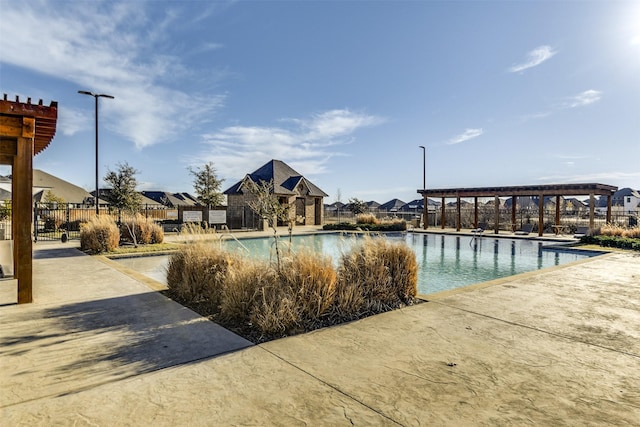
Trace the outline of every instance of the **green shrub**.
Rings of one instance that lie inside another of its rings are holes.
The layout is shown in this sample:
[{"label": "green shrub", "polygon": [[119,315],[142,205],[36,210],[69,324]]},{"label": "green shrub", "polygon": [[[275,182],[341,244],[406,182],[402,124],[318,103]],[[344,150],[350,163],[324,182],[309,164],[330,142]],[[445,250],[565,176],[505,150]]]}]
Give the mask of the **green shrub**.
[{"label": "green shrub", "polygon": [[120,234],[117,226],[114,220],[109,216],[102,216],[92,217],[88,222],[81,225],[80,238],[80,245],[82,250],[87,250],[96,253],[108,252],[115,250],[118,246],[120,238]]},{"label": "green shrub", "polygon": [[323,226],[323,230],[335,231],[339,230],[354,231],[362,230],[360,231],[382,232],[405,231],[407,228],[406,221],[397,219],[397,220],[381,222],[377,224],[360,224],[348,223],[326,224]]},{"label": "green shrub", "polygon": [[636,250],[640,251],[640,239],[634,238],[621,237],[610,235],[600,235],[596,236],[583,236],[581,239],[581,243],[598,245],[604,247],[620,248],[623,249]]}]

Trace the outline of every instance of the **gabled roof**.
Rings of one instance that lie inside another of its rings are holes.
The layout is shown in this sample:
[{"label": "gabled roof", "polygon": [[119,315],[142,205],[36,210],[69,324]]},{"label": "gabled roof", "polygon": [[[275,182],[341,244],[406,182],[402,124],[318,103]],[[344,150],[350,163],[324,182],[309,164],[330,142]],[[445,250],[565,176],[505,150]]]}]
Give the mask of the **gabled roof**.
[{"label": "gabled roof", "polygon": [[396,211],[406,204],[406,203],[401,200],[397,199],[393,199],[379,206],[380,211]]},{"label": "gabled roof", "polygon": [[45,196],[47,191],[51,191],[53,195],[60,197],[67,203],[79,204],[83,204],[87,198],[92,198],[92,194],[80,187],[63,180],[38,169],[33,169],[33,187],[44,189],[35,194],[36,201],[41,201]]},{"label": "gabled roof", "polygon": [[168,207],[189,206],[193,206],[198,204],[197,200],[187,192],[179,193],[172,193],[161,191],[141,191],[142,195],[158,203]]},{"label": "gabled roof", "polygon": [[625,197],[632,196],[638,198],[640,198],[640,193],[636,190],[629,188],[624,188],[615,192],[612,197],[615,198]]},{"label": "gabled roof", "polygon": [[[145,196],[144,192],[138,192],[140,196],[140,205],[143,206],[148,205],[146,206],[157,207],[162,206],[162,204],[146,196]],[[111,188],[100,188],[99,190],[100,200],[108,199],[109,195],[112,190]],[[95,194],[94,190],[91,194]],[[105,204],[109,204],[106,201]]]},{"label": "gabled roof", "polygon": [[223,192],[225,195],[241,194],[243,185],[248,178],[255,183],[262,181],[268,182],[273,179],[274,187],[274,194],[287,195],[296,195],[300,194],[297,188],[301,185],[304,190],[309,196],[320,197],[327,197],[327,194],[296,171],[280,160],[271,160],[261,167],[252,173],[248,174],[241,180]]},{"label": "gabled roof", "polygon": [[402,211],[407,211],[422,210],[424,207],[424,200],[425,199],[421,198],[420,199],[416,199],[412,201],[405,204],[399,208]]},{"label": "gabled roof", "polygon": [[379,203],[375,201],[367,201],[369,202],[365,202],[369,209],[375,209],[380,207],[380,203]]}]

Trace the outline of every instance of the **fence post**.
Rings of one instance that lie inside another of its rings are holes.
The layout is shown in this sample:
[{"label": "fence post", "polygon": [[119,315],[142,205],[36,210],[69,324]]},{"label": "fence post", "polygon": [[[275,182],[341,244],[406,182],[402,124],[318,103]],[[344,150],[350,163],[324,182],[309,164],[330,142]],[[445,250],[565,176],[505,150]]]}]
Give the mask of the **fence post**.
[{"label": "fence post", "polygon": [[34,204],[34,229],[34,241],[37,242],[38,222],[38,212],[37,208],[38,204],[36,201]]}]

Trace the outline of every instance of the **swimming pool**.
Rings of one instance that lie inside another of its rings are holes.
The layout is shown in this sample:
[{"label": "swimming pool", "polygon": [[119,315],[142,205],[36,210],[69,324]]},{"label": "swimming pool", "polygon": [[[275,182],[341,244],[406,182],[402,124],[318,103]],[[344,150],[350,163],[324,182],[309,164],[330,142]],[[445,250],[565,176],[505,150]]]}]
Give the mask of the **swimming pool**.
[{"label": "swimming pool", "polygon": [[[415,252],[419,268],[418,277],[418,292],[422,294],[430,294],[530,271],[546,268],[586,258],[592,255],[579,251],[558,250],[544,246],[543,242],[524,239],[510,239],[485,236],[480,237],[414,233],[399,233],[386,235],[388,239],[406,242]],[[336,264],[339,257],[355,243],[357,239],[336,234],[315,234],[313,235],[293,236],[292,245],[294,250],[305,247],[330,255]],[[169,256],[150,256],[144,257],[117,259],[117,261],[158,281],[166,283],[165,270]],[[251,256],[268,258],[273,242],[272,238],[241,239],[241,245],[247,248]],[[230,240],[224,242],[230,249],[247,252],[238,242]],[[281,237],[281,242],[288,242],[288,237]]]}]

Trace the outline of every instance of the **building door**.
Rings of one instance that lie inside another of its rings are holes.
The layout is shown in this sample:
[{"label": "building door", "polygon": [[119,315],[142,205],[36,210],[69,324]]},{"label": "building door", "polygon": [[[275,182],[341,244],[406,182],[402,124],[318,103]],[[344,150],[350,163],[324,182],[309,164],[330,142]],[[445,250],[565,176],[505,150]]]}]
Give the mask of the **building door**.
[{"label": "building door", "polygon": [[296,198],[295,206],[296,212],[296,222],[298,225],[298,218],[305,218],[299,223],[302,225],[306,224],[305,211],[305,199],[303,198]]},{"label": "building door", "polygon": [[314,221],[314,225],[322,225],[322,208],[323,210],[322,202],[322,198],[316,198],[314,203],[315,207],[314,211],[315,215]]}]

